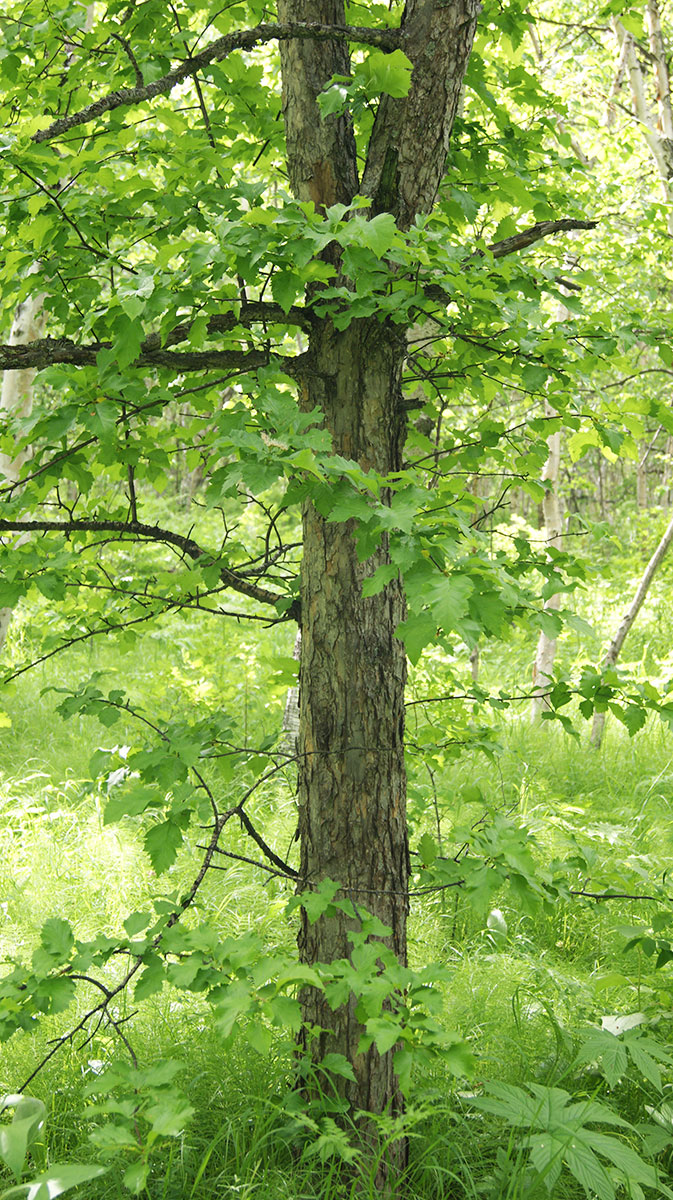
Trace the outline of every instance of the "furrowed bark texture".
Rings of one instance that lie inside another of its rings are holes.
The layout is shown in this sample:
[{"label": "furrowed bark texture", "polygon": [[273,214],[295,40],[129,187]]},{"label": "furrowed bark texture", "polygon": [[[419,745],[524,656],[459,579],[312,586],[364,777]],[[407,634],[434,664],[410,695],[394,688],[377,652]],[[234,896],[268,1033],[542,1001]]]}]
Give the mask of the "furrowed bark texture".
[{"label": "furrowed bark texture", "polygon": [[[343,896],[379,917],[392,931],[388,940],[401,962],[405,963],[408,872],[404,738],[405,652],[394,632],[405,612],[402,582],[393,579],[377,596],[363,598],[361,585],[383,563],[390,562],[387,536],[363,563],[358,556],[355,522],[331,522],[309,502],[304,511],[300,693],[299,776],[301,886],[307,890],[329,877],[341,884]],[[371,140],[364,182],[359,186],[354,137],[349,116],[321,121],[316,98],[334,74],[349,74],[348,51],[338,43],[287,42],[280,46],[289,176],[294,194],[321,207],[351,200],[359,189],[374,198],[372,212],[391,211],[402,229],[433,207],[445,168],[449,137],[472,44],[478,6],[475,0],[408,0],[401,43],[414,65],[410,94],[404,101],[382,97]],[[332,437],[334,452],[381,475],[401,468],[405,433],[400,381],[406,350],[405,331],[374,320],[358,321],[338,332],[327,317],[315,323],[300,371],[302,404],[310,411],[319,406]],[[355,998],[333,1013],[318,991],[310,989],[303,996],[304,1019],[319,1031],[308,1043],[309,1056],[317,1063],[330,1051],[346,1055],[356,1079],[334,1081],[353,1113],[401,1113],[402,1103],[393,1069],[393,1051],[357,1053],[363,1028],[356,1015]],[[304,916],[299,942],[302,961],[311,964],[349,958],[349,933],[359,922],[339,915],[310,924]],[[278,20],[343,24],[345,6],[338,0],[279,0]],[[406,1140],[398,1139],[376,1171],[377,1186],[385,1192],[406,1160]],[[373,1124],[365,1119],[360,1124],[362,1143],[377,1147]],[[340,272],[338,249],[325,251]]]},{"label": "furrowed bark texture", "polygon": [[363,193],[374,198],[374,210],[395,212],[400,228],[410,227],[418,214],[432,211],[445,170],[449,141],[460,98],[465,72],[471,51],[480,3],[476,0],[454,0],[447,4],[435,0],[407,0],[402,31],[402,49],[414,65],[409,95],[402,99],[382,96],[370,142],[362,185]]},{"label": "furrowed bark texture", "polygon": [[[339,202],[349,204],[358,189],[355,143],[352,124],[349,114],[322,122],[316,98],[334,74],[346,75],[350,74],[350,56],[348,46],[342,43],[295,40],[280,43],[287,153],[294,193],[301,200],[314,202],[318,209]],[[346,25],[344,3],[340,0],[279,0],[278,15],[281,22],[301,21],[329,25]]]},{"label": "furrowed bark texture", "polygon": [[[304,552],[302,570],[302,661],[300,678],[299,825],[301,844],[301,884],[305,889],[327,877],[339,882],[355,906],[376,914],[393,931],[389,943],[401,961],[405,963],[408,868],[404,726],[405,651],[393,632],[404,615],[404,599],[400,580],[393,581],[377,596],[362,598],[362,582],[389,558],[387,537],[367,561],[359,562],[353,522],[328,523],[309,502],[304,512]],[[321,369],[306,391],[309,407],[320,404],[333,437],[335,452],[382,473],[399,468],[405,434],[400,385],[404,346],[375,322],[357,323],[339,334],[326,324],[315,353]],[[319,992],[312,990],[304,996],[304,1018],[324,1031],[311,1046],[311,1056],[319,1062],[331,1050],[344,1054],[353,1065],[356,1083],[338,1080],[353,1110],[400,1112],[391,1052],[380,1057],[375,1048],[358,1055],[358,1045],[363,1029],[355,1014],[355,999],[334,1014]],[[352,921],[340,914],[311,925],[304,916],[300,937],[301,958],[310,964],[349,958]],[[404,1159],[405,1149],[401,1142],[395,1151],[397,1166]]]}]

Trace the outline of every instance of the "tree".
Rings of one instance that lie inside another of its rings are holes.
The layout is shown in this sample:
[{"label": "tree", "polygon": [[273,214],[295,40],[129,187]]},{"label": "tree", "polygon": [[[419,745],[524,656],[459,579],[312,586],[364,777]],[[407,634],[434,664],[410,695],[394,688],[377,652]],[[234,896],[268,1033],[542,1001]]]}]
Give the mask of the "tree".
[{"label": "tree", "polygon": [[[609,672],[615,667],[627,636],[636,619],[645,600],[654,577],[665,556],[673,538],[673,518],[660,539],[644,571],[632,600],[602,660],[601,670],[604,674]],[[606,718],[606,708],[602,707],[594,712],[592,725],[591,743],[598,748],[601,746]]]},{"label": "tree", "polygon": [[[163,811],[147,844],[158,870],[168,866],[205,793],[211,805],[211,841],[193,888],[167,919],[170,930],[193,898],[232,814],[238,815],[267,862],[325,903],[302,907],[303,1033],[309,1064],[344,1058],[335,1084],[353,1114],[401,1113],[394,1046],[375,1022],[368,1028],[356,990],[337,1001],[312,968],[352,962],[354,937],[365,930],[371,976],[397,963],[397,1001],[389,987],[378,1001],[381,1022],[404,992],[409,874],[404,765],[405,647],[413,662],[432,640],[502,633],[512,620],[542,619],[530,567],[562,587],[563,554],[550,561],[520,538],[511,552],[486,553],[477,501],[466,498],[462,480],[484,461],[541,497],[538,475],[547,453],[545,420],[509,426],[486,411],[473,432],[441,424],[455,386],[494,396],[503,377],[546,395],[559,412],[572,354],[539,298],[559,299],[558,265],[510,257],[558,232],[593,227],[590,219],[560,216],[554,188],[536,185],[537,160],[550,152],[516,134],[509,116],[491,114],[483,57],[475,60],[474,90],[497,131],[498,162],[529,179],[514,214],[485,221],[493,236],[465,237],[472,201],[456,174],[471,163],[476,194],[490,186],[478,119],[464,120],[447,178],[447,151],[463,92],[478,15],[476,0],[409,0],[404,10],[351,6],[368,24],[349,23],[341,0],[279,0],[277,24],[258,0],[226,10],[150,3],[132,11],[113,0],[90,32],[79,10],[61,4],[47,25],[31,2],[10,29],[3,70],[10,129],[4,140],[11,196],[5,233],[6,307],[36,287],[20,273],[37,257],[50,337],[0,348],[1,369],[45,371],[40,405],[29,421],[15,414],[5,435],[15,462],[30,443],[34,457],[2,491],[6,606],[35,586],[79,622],[47,640],[44,655],[95,636],[133,629],[184,606],[219,610],[223,591],[242,597],[243,615],[301,624],[298,869],[284,862],[251,823],[241,803],[223,812],[203,771],[185,757],[169,799],[134,787],[117,812]],[[204,468],[206,509],[168,527],[153,516],[153,499],[176,452]],[[228,529],[228,508],[243,493],[261,497],[268,519],[261,555]],[[64,703],[65,711],[93,711],[106,722],[129,710],[122,693],[86,684]],[[492,11],[486,36],[520,42],[526,21]],[[434,442],[414,426],[408,440],[407,412],[424,404],[437,423]],[[302,510],[301,587],[293,572],[293,514]],[[161,930],[129,971],[154,971]],[[61,64],[72,44],[79,49],[63,101]],[[538,103],[536,85],[524,77],[516,104]],[[279,46],[285,149],[281,129],[275,46]],[[174,404],[190,405],[185,425],[169,420]],[[401,1137],[388,1156],[395,1169],[405,1162]],[[84,619],[80,596],[98,597]],[[175,555],[171,566],[142,547]],[[187,790],[185,762],[198,781]]]}]

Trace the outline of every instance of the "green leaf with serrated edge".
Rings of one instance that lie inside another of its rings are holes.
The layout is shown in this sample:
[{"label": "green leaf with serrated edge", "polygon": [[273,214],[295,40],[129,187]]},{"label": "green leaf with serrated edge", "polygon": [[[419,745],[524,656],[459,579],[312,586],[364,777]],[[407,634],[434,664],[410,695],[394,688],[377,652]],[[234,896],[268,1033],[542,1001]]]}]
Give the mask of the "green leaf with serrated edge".
[{"label": "green leaf with serrated edge", "polygon": [[662,1080],[660,1068],[655,1060],[646,1050],[640,1038],[625,1039],[625,1046],[634,1065],[646,1079],[650,1081],[661,1093],[662,1090]]},{"label": "green leaf with serrated edge", "polygon": [[397,98],[401,98],[407,95],[409,91],[413,64],[401,49],[386,53],[376,51],[370,52],[359,70],[368,82],[374,94],[379,93],[384,93]]},{"label": "green leaf with serrated edge", "polygon": [[367,1033],[373,1037],[379,1054],[384,1054],[393,1048],[400,1039],[401,1033],[401,1023],[383,1018],[375,1017],[367,1020],[365,1026]]},{"label": "green leaf with serrated edge", "polygon": [[615,1189],[605,1169],[588,1144],[576,1133],[564,1150],[564,1160],[568,1168],[589,1195],[595,1194],[601,1200],[615,1200]]},{"label": "green leaf with serrated edge", "polygon": [[194,1108],[186,1102],[184,1098],[178,1091],[171,1095],[162,1097],[158,1102],[146,1108],[143,1112],[143,1118],[150,1122],[153,1133],[160,1137],[168,1136],[175,1137],[181,1134],[194,1113]]},{"label": "green leaf with serrated edge", "polygon": [[319,1069],[329,1074],[338,1075],[355,1083],[355,1076],[352,1065],[343,1055],[335,1053],[328,1053],[320,1060]]},{"label": "green leaf with serrated edge", "polygon": [[301,277],[293,271],[285,270],[274,274],[271,281],[271,289],[274,300],[279,304],[285,313],[289,313],[290,309],[297,298],[304,290],[304,284]]},{"label": "green leaf with serrated edge", "polygon": [[126,1188],[134,1195],[140,1195],[146,1188],[149,1172],[149,1163],[146,1161],[142,1161],[132,1164],[124,1173],[123,1178],[123,1182]]},{"label": "green leaf with serrated edge", "polygon": [[146,912],[134,912],[128,916],[124,922],[124,927],[129,937],[133,937],[148,927],[152,920],[151,914]]},{"label": "green leaf with serrated edge", "polygon": [[72,929],[68,921],[60,918],[49,918],[42,927],[40,938],[43,949],[59,964],[68,960],[74,944],[74,937]]},{"label": "green leaf with serrated edge", "polygon": [[575,1062],[579,1065],[597,1060],[604,1075],[610,1087],[614,1087],[627,1070],[628,1064],[627,1052],[622,1042],[614,1034],[595,1029],[586,1039],[576,1057]]},{"label": "green leaf with serrated edge", "polygon": [[150,858],[153,867],[157,874],[163,873],[174,863],[183,840],[182,830],[172,821],[166,821],[150,827],[144,838],[144,846]]},{"label": "green leaf with serrated edge", "polygon": [[424,833],[419,842],[419,852],[422,864],[426,866],[431,865],[436,859],[438,851],[434,840],[429,834]]}]

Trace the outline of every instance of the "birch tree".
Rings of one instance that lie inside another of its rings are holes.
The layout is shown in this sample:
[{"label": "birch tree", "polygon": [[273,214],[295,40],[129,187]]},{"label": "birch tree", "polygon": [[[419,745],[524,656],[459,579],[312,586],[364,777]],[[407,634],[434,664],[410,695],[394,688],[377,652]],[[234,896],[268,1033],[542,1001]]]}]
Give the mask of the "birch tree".
[{"label": "birch tree", "polygon": [[620,51],[613,92],[617,92],[625,72],[629,79],[633,111],[650,151],[661,183],[664,200],[668,207],[666,220],[669,234],[673,234],[673,212],[670,185],[673,178],[673,110],[671,106],[670,80],[667,55],[657,0],[648,0],[645,11],[649,53],[641,54],[633,35],[626,30],[618,18],[613,18],[613,26]]},{"label": "birch tree", "polygon": [[[31,414],[33,401],[33,387],[36,371],[33,366],[4,372],[0,397],[0,412],[22,419]],[[38,291],[19,304],[10,332],[9,346],[23,346],[40,338],[44,330],[45,316],[43,305],[44,296]],[[22,466],[26,458],[26,451],[18,451],[12,455],[0,452],[0,475],[10,483],[16,483]],[[12,614],[12,608],[0,608],[0,651],[4,644]]]},{"label": "birch tree", "polygon": [[[631,629],[646,598],[655,575],[661,564],[673,539],[673,520],[672,518],[647,565],[631,602],[610,644],[601,664],[603,675],[616,665],[627,636]],[[607,711],[597,709],[594,714],[591,735],[591,742],[597,748],[601,747]]]}]

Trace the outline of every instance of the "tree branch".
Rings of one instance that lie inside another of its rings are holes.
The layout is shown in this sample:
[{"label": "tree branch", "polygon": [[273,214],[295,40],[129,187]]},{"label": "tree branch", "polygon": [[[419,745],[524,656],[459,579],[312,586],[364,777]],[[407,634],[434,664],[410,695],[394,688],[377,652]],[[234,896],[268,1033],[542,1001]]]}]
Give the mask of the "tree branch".
[{"label": "tree branch", "polygon": [[[269,350],[210,350],[173,352],[168,348],[188,339],[193,322],[185,320],[164,335],[153,332],[140,344],[139,355],[132,363],[132,367],[166,366],[181,372],[208,369],[250,369],[269,364]],[[81,346],[67,338],[45,338],[22,345],[0,344],[0,371],[31,368],[41,369],[60,363],[79,365],[96,365],[98,353],[112,349],[112,342],[96,342]],[[280,305],[263,302],[247,302],[240,305],[240,311],[213,315],[208,321],[207,334],[213,336],[231,331],[238,326],[248,327],[254,324],[274,324],[293,325],[310,331],[315,319],[310,310],[294,305],[286,315]],[[282,356],[287,358],[287,371],[292,370],[293,356]]]},{"label": "tree branch", "polygon": [[[497,259],[525,248],[534,243],[558,232],[596,228],[598,222],[594,220],[584,220],[567,218],[556,220],[542,221],[510,237],[494,243],[488,246],[488,251]],[[484,252],[479,250],[471,257],[484,257]]]},{"label": "tree branch", "polygon": [[184,61],[160,78],[146,85],[119,89],[99,99],[78,112],[55,120],[46,128],[35,133],[32,140],[38,143],[51,140],[106,113],[121,107],[128,107],[169,93],[175,86],[212,63],[221,61],[237,50],[249,50],[260,44],[291,39],[310,39],[316,41],[351,41],[391,51],[400,46],[400,30],[366,28],[359,26],[346,26],[311,24],[302,22],[291,22],[283,24],[262,24],[254,28],[235,32],[224,36],[211,43],[200,52]]},{"label": "tree branch", "polygon": [[[175,547],[188,557],[195,561],[217,562],[217,556],[207,553],[191,538],[160,527],[129,521],[129,522],[93,519],[76,519],[60,522],[35,519],[27,520],[0,519],[0,533],[44,532],[65,534],[109,532],[127,534]],[[281,594],[273,593],[243,578],[234,571],[218,564],[221,580],[225,586],[267,605],[276,606],[288,598]],[[280,619],[299,619],[299,613],[297,600]]]}]

